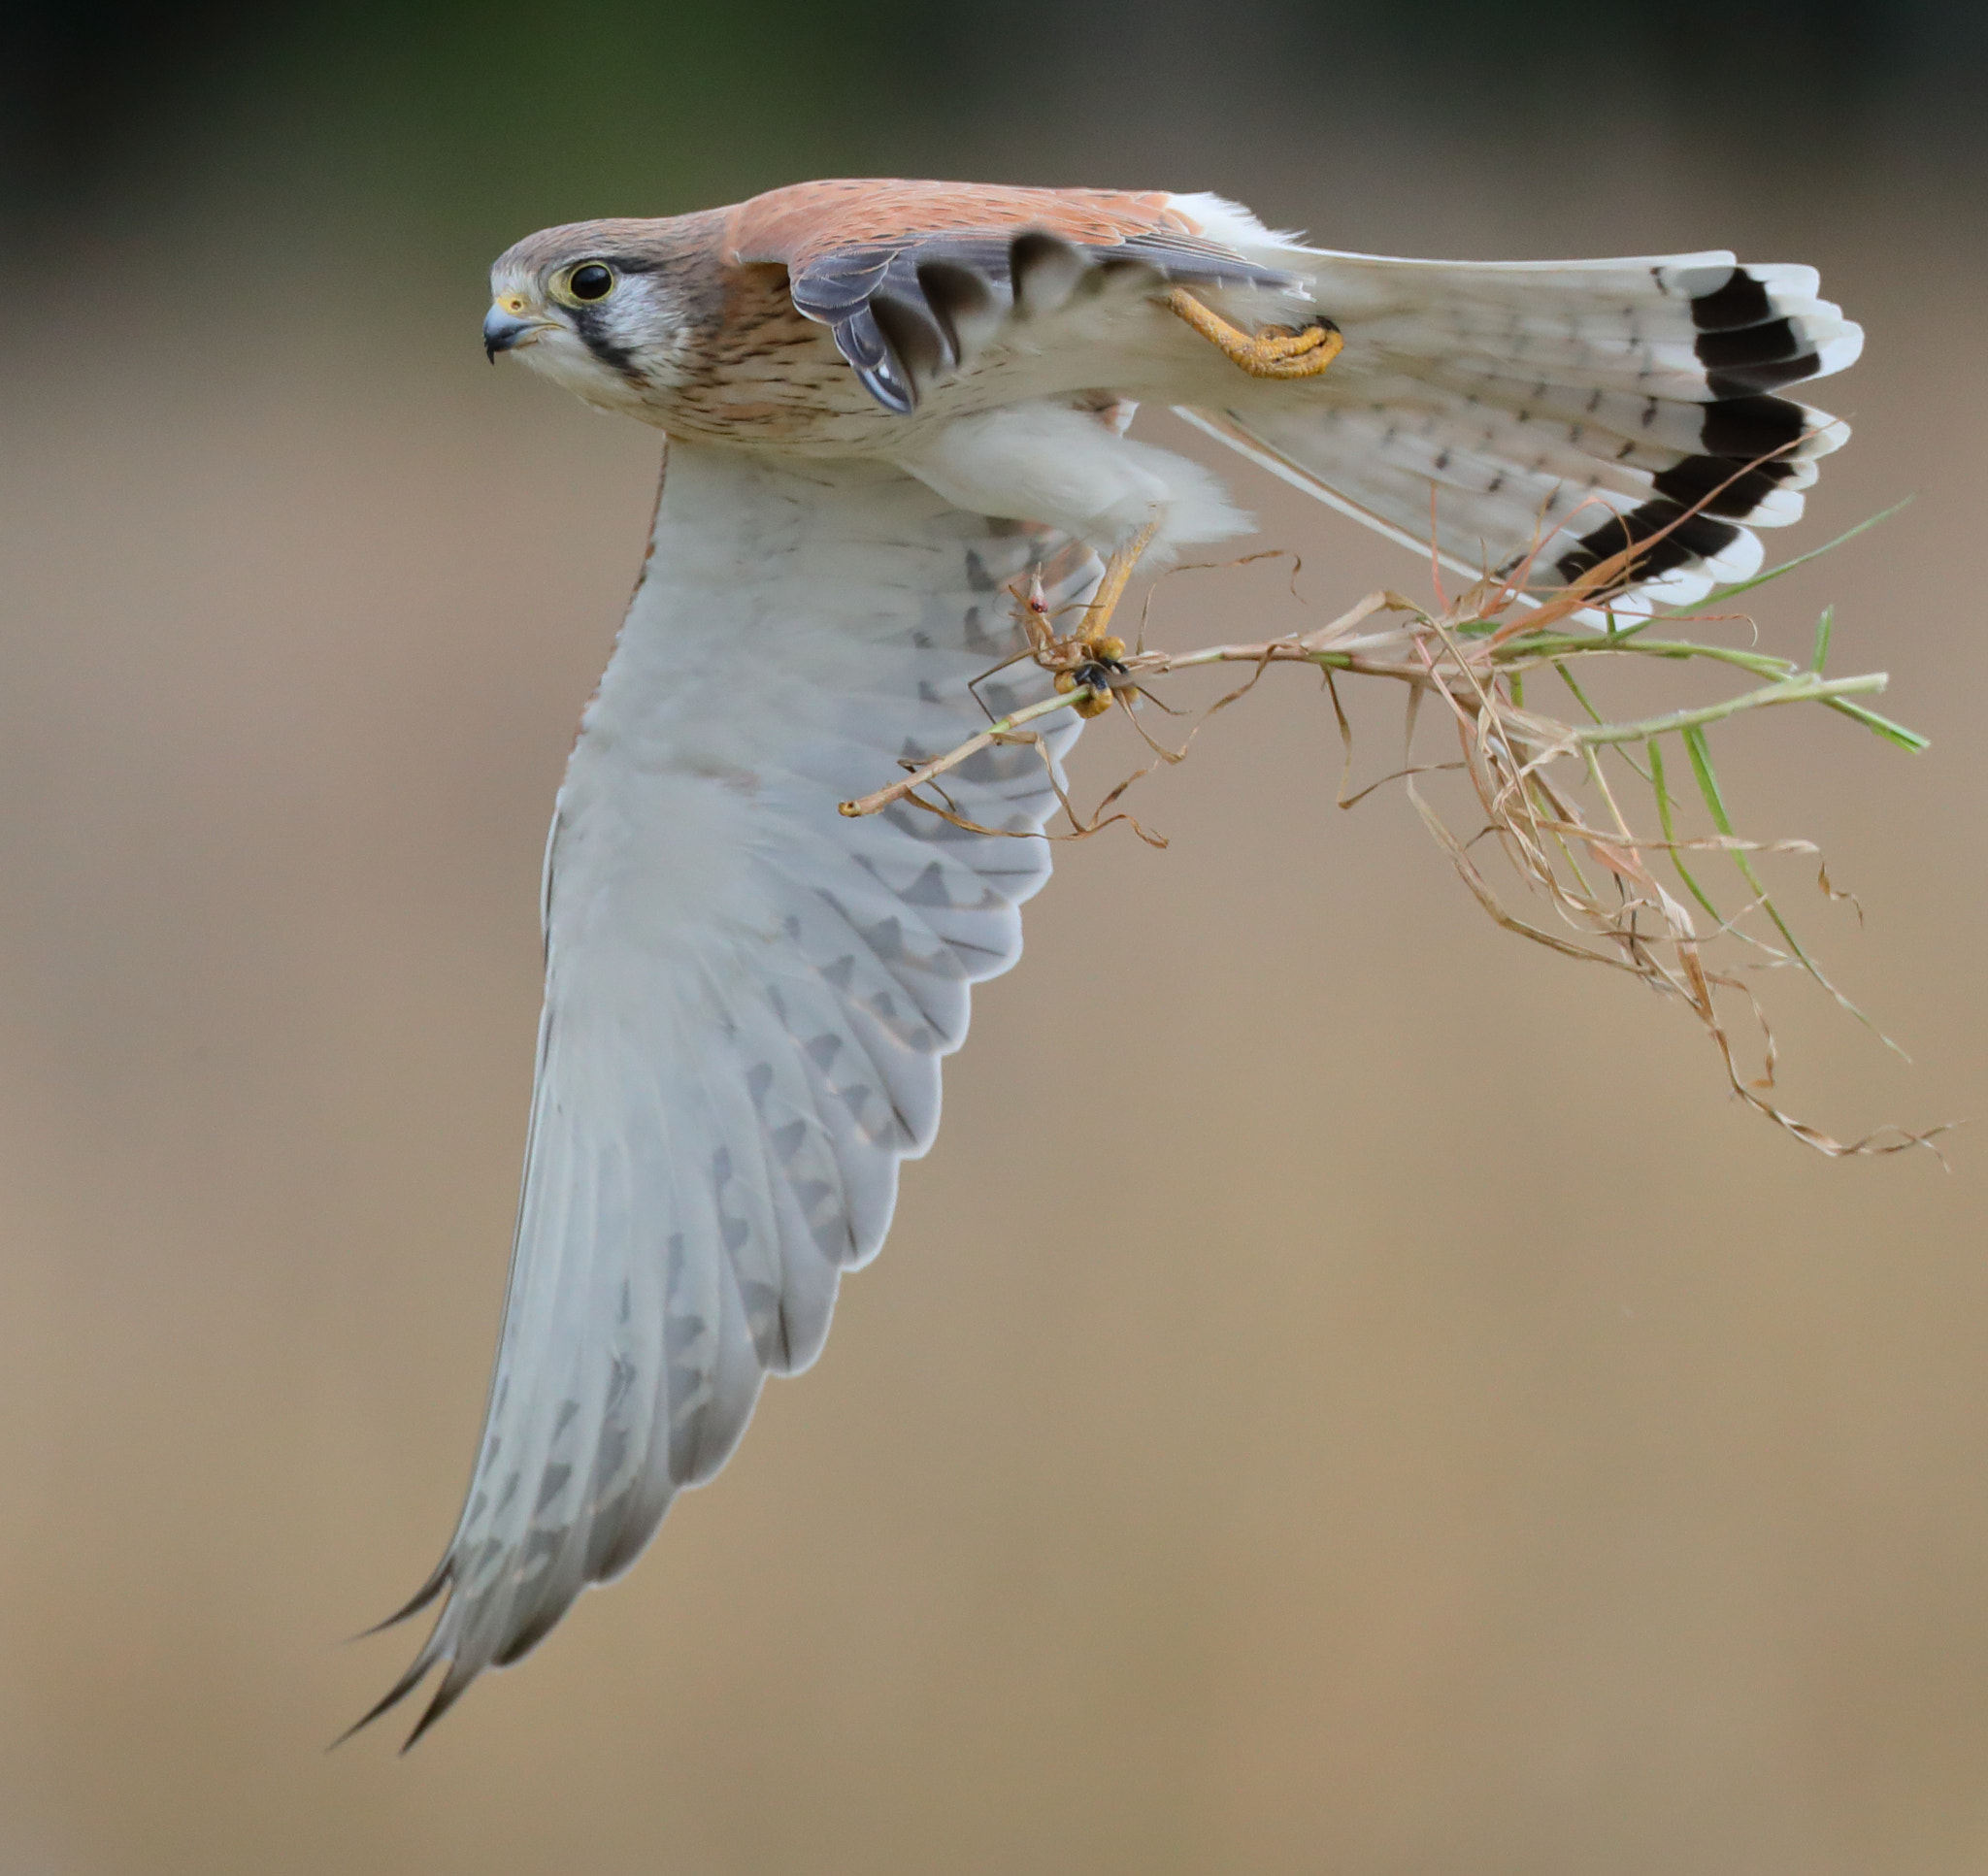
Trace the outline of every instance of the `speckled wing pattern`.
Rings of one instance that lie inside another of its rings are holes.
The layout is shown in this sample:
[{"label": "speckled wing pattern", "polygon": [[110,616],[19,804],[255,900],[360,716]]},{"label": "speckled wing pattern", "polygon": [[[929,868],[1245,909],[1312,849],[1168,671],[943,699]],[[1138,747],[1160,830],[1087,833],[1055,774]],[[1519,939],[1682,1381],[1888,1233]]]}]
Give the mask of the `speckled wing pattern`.
[{"label": "speckled wing pattern", "polygon": [[[840,1275],[878,1250],[894,1204],[898,1163],[927,1149],[938,1128],[941,1062],[965,1037],[970,984],[1009,969],[1020,951],[1020,906],[1049,875],[1046,841],[969,831],[905,806],[860,820],[837,812],[893,762],[951,748],[987,720],[967,686],[1021,647],[1008,586],[1039,567],[1052,606],[1080,602],[1099,574],[1092,555],[1046,531],[965,515],[890,467],[848,460],[801,465],[673,442],[650,557],[560,791],[546,871],[547,984],[527,1159],[506,1310],[480,1457],[459,1526],[439,1567],[396,1621],[445,1597],[420,1654],[368,1721],[447,1665],[415,1738],[487,1667],[514,1662],[546,1634],[583,1588],[622,1572],[645,1547],[678,1491],[710,1480],[739,1440],[766,1375],[804,1368],[822,1347]],[[1049,767],[1077,731],[1061,717],[1041,747],[993,747],[946,778],[961,816],[1027,838],[1056,807]],[[1048,680],[1026,664],[978,686],[996,710],[1033,700]]]}]

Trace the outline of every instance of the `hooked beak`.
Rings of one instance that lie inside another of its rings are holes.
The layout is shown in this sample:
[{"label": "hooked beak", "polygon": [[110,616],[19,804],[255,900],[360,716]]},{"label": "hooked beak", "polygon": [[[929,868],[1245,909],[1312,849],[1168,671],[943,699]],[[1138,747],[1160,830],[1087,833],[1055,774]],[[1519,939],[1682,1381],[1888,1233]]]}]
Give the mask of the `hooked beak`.
[{"label": "hooked beak", "polygon": [[497,354],[529,343],[549,323],[544,320],[518,317],[500,305],[493,304],[481,324],[485,354],[493,364]]}]

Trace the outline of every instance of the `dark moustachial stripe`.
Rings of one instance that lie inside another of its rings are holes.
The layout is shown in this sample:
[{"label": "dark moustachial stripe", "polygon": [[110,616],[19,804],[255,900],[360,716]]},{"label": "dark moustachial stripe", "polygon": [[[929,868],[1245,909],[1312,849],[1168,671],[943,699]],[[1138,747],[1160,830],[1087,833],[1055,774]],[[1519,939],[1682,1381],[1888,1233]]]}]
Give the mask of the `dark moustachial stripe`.
[{"label": "dark moustachial stripe", "polygon": [[591,352],[606,365],[637,383],[644,381],[633,353],[607,338],[600,310],[597,306],[582,304],[570,310],[579,335]]},{"label": "dark moustachial stripe", "polygon": [[[1655,500],[1612,517],[1583,537],[1556,562],[1556,573],[1569,583],[1628,547],[1650,542],[1648,548],[1634,555],[1627,569],[1611,584],[1611,589],[1645,580],[1697,561],[1711,558],[1739,537],[1740,529],[1703,514],[1689,515],[1685,507],[1673,500]],[[1660,541],[1652,539],[1669,528]]]}]

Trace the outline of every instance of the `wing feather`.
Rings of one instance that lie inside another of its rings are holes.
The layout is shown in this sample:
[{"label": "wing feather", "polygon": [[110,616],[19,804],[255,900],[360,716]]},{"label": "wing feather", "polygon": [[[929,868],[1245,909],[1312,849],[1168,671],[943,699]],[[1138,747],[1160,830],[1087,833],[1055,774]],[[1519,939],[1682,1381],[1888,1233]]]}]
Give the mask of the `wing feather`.
[{"label": "wing feather", "polygon": [[1124,283],[1147,288],[1169,281],[1234,287],[1295,288],[1299,279],[1283,268],[1249,259],[1207,236],[1162,193],[1019,188],[897,181],[810,182],[771,192],[729,211],[724,252],[734,262],[784,265],[795,309],[827,326],[860,381],[884,408],[902,414],[915,410],[924,388],[973,360],[1011,319],[1041,319],[1085,292]]},{"label": "wing feather", "polygon": [[1631,608],[1686,604],[1758,570],[1764,553],[1755,530],[1799,520],[1817,459],[1847,440],[1848,426],[1779,392],[1842,369],[1858,356],[1862,331],[1817,295],[1813,269],[1738,264],[1730,253],[1543,264],[1419,262],[1309,249],[1234,225],[1224,229],[1248,258],[1279,260],[1304,277],[1318,307],[1343,330],[1346,349],[1315,385],[1236,385],[1222,406],[1184,409],[1187,419],[1331,504],[1422,548],[1471,576],[1526,567],[1532,589],[1551,592],[1626,548],[1636,549],[1616,590]]},{"label": "wing feather", "polygon": [[[415,1738],[483,1671],[528,1653],[585,1588],[628,1568],[679,1491],[712,1477],[740,1439],[766,1375],[805,1368],[825,1339],[840,1273],[876,1254],[894,1207],[898,1163],[928,1148],[939,1125],[939,1062],[965,1038],[970,984],[1006,970],[1019,953],[1019,906],[1048,876],[1046,842],[967,832],[909,808],[846,820],[835,804],[886,778],[898,756],[938,753],[986,720],[968,684],[1022,646],[1003,589],[1040,568],[1057,605],[1075,604],[1095,584],[1096,561],[1052,533],[964,515],[899,471],[862,462],[787,465],[675,443],[650,558],[562,787],[546,880],[547,999],[508,1300],[483,1436],[462,1517],[441,1564],[404,1615],[445,1596],[434,1629],[372,1719],[447,1664]],[[1057,801],[1049,768],[1076,731],[1062,724],[1036,748],[997,747],[951,778],[962,814],[1019,836],[1036,834]],[[1045,679],[1030,666],[1000,678],[1011,702],[1040,696]]]}]

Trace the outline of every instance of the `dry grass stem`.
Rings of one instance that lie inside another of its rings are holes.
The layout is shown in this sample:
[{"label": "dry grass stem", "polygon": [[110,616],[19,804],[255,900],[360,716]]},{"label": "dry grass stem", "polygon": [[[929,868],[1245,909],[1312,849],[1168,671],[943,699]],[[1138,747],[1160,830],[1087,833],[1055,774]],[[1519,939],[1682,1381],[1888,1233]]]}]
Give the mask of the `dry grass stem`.
[{"label": "dry grass stem", "polygon": [[[1116,702],[1153,754],[1085,817],[1056,785],[1070,827],[1056,838],[1084,838],[1124,818],[1146,840],[1164,845],[1120,806],[1128,792],[1158,765],[1181,762],[1203,724],[1246,697],[1276,665],[1306,665],[1321,673],[1346,754],[1338,805],[1348,808],[1385,781],[1401,780],[1426,827],[1475,900],[1498,924],[1560,955],[1628,973],[1690,1015],[1714,1045],[1734,1095],[1799,1140],[1834,1158],[1927,1147],[1943,1127],[1915,1132],[1890,1127],[1843,1141],[1786,1112],[1774,1100],[1775,1042],[1743,971],[1792,967],[1860,1019],[1797,938],[1755,864],[1775,856],[1821,856],[1806,839],[1754,840],[1736,831],[1712,761],[1708,732],[1763,708],[1812,704],[1847,716],[1886,741],[1916,751],[1925,741],[1858,702],[1885,689],[1886,675],[1825,675],[1832,621],[1824,614],[1808,664],[1678,634],[1679,626],[1716,623],[1710,614],[1617,620],[1606,597],[1626,569],[1619,555],[1540,604],[1518,594],[1525,568],[1426,608],[1389,589],[1370,593],[1330,622],[1306,633],[1168,653],[1141,645],[1086,682],[996,719],[980,734],[841,809],[859,816],[904,802],[973,828],[943,792],[943,776],[994,743],[1040,741],[1032,725],[1061,710]],[[1739,690],[1682,707],[1618,719],[1602,716],[1575,671],[1651,664],[1728,671],[1750,680]],[[1354,734],[1339,688],[1344,678],[1386,680],[1407,687],[1407,754],[1392,773],[1354,791]],[[1167,676],[1219,665],[1250,667],[1246,679],[1194,714],[1176,747],[1161,742],[1134,713]],[[1437,771],[1463,774],[1477,826],[1464,839],[1417,784]],[[1693,865],[1731,862],[1746,890],[1743,903],[1722,914]],[[1433,712],[1455,742],[1441,760],[1413,760],[1416,720]],[[1710,831],[1679,835],[1678,751]],[[1528,696],[1528,678],[1553,678],[1578,708],[1579,721],[1554,714]],[[1077,638],[1044,640],[1038,619],[1036,658],[1045,670],[1071,671]],[[1741,1009],[1756,1040],[1744,1067],[1726,1011]],[[1497,887],[1476,857],[1489,846],[1504,863]],[[1862,909],[1819,869],[1819,890]],[[1746,587],[1713,596],[1720,605]]]}]

